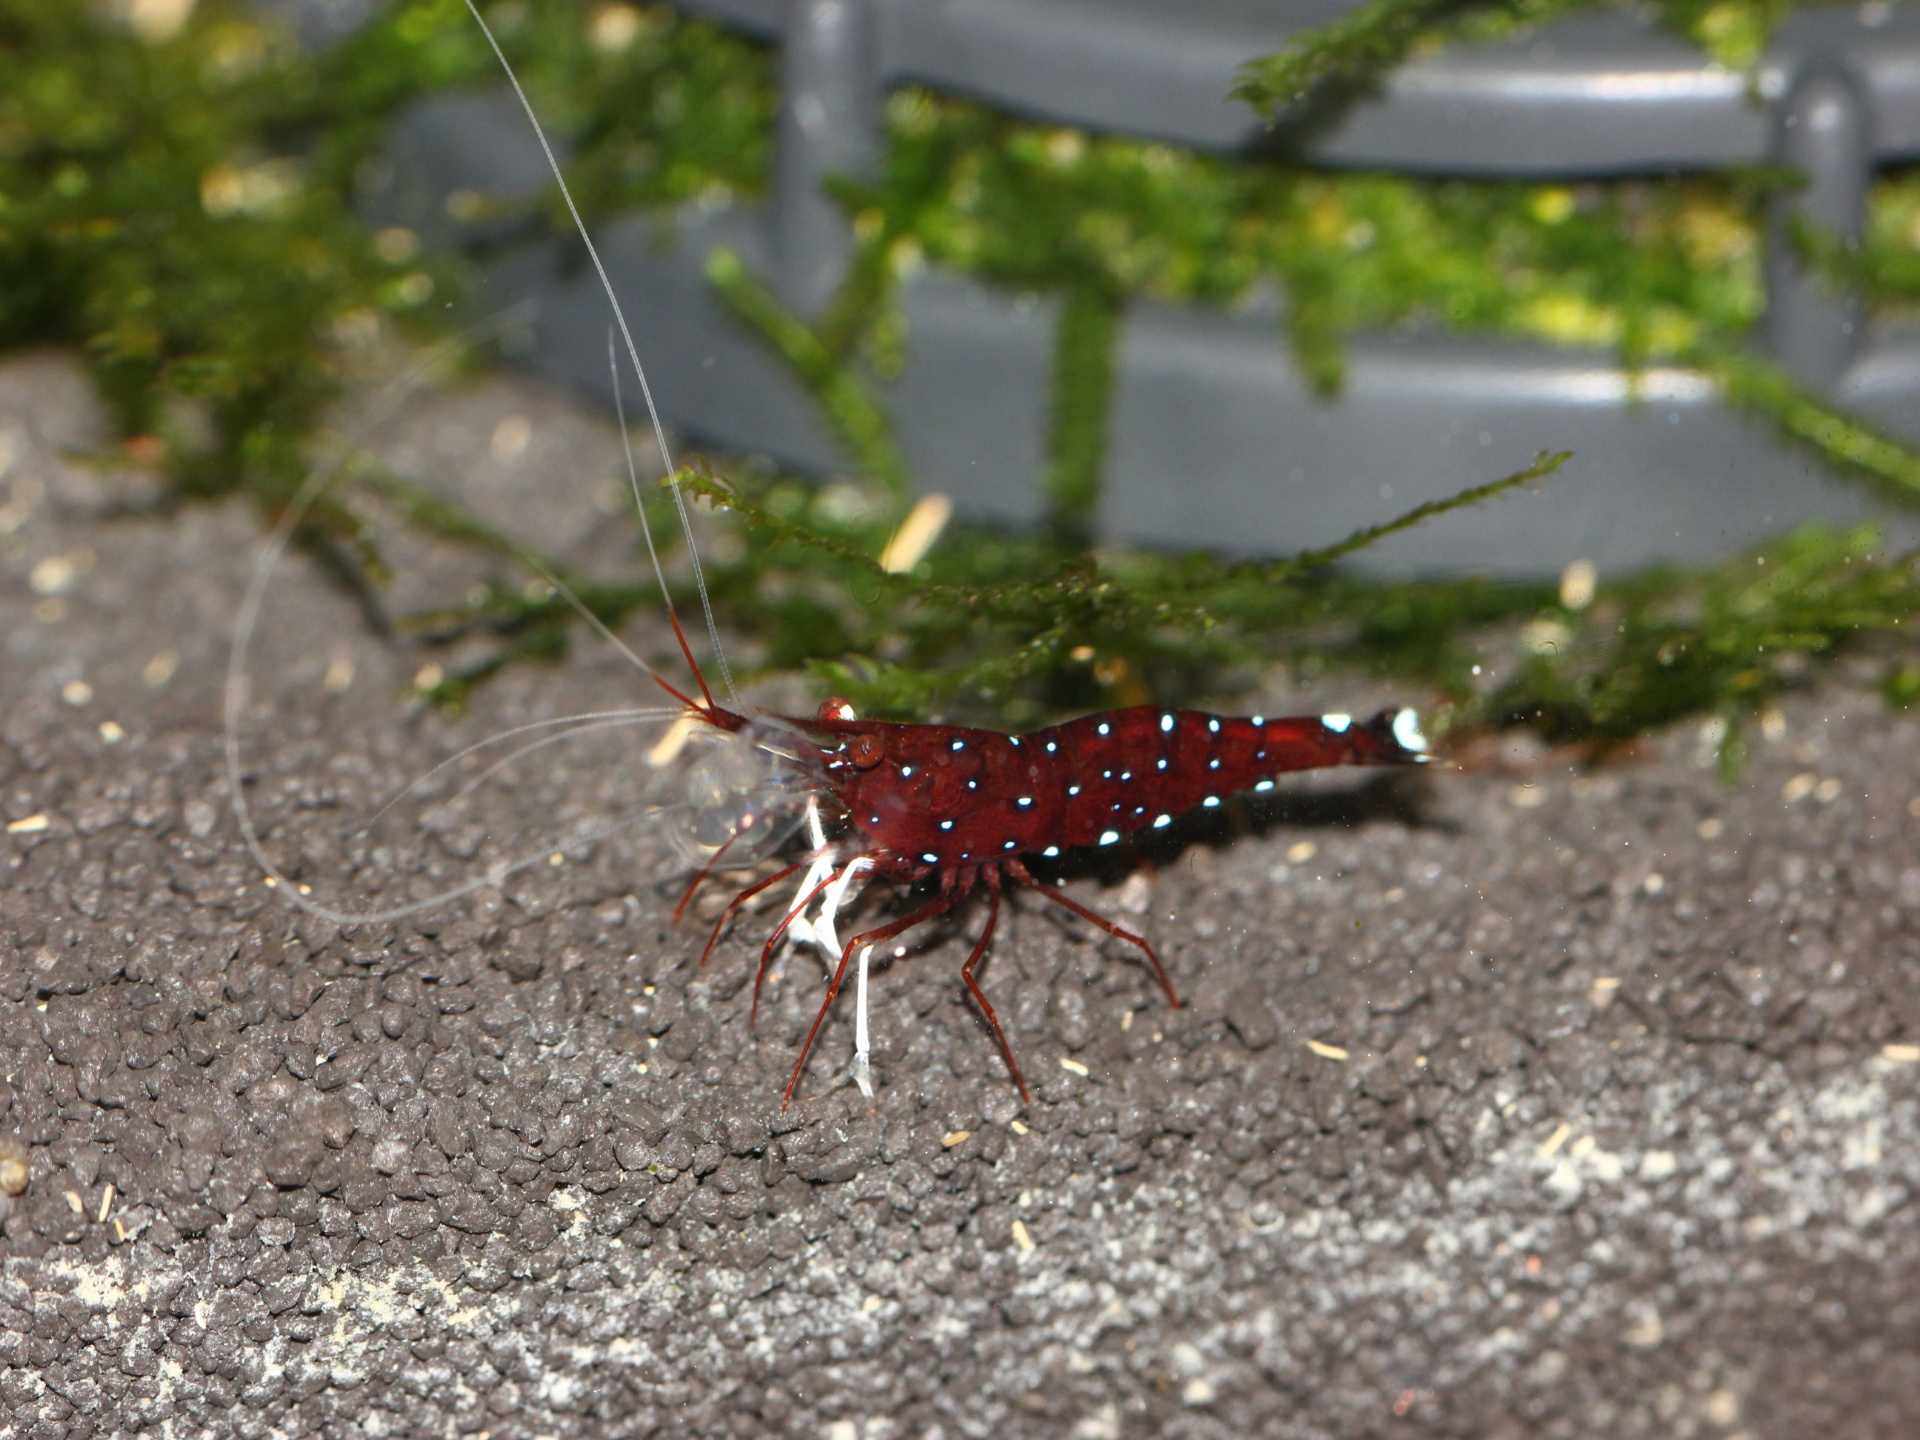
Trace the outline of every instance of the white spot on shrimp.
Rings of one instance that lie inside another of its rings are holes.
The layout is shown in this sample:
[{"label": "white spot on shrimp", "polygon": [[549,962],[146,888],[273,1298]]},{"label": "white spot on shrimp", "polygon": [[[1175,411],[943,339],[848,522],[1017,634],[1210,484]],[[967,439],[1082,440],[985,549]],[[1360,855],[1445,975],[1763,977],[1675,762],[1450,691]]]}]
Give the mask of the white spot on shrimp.
[{"label": "white spot on shrimp", "polygon": [[1096,726],[1097,734],[1104,737],[1110,734],[1110,725],[1105,722],[1101,722]]},{"label": "white spot on shrimp", "polygon": [[1322,726],[1336,734],[1344,734],[1352,725],[1352,715],[1336,712],[1323,715],[1321,719]]},{"label": "white spot on shrimp", "polygon": [[1057,846],[1049,846],[1042,852],[1045,857],[1057,857],[1060,853],[1060,848]]},{"label": "white spot on shrimp", "polygon": [[1171,823],[1171,815],[1163,813],[1155,818],[1153,822],[1154,828],[1161,828],[1166,826]]},{"label": "white spot on shrimp", "polygon": [[1078,785],[1072,785],[1068,787],[1067,793],[1070,797],[1077,796],[1081,793],[1081,787]]},{"label": "white spot on shrimp", "polygon": [[1428,742],[1421,729],[1417,712],[1409,708],[1400,710],[1395,716],[1392,725],[1393,736],[1403,748],[1417,753],[1427,750]]},{"label": "white spot on shrimp", "polygon": [[1209,768],[1216,770],[1220,768],[1221,762],[1218,757],[1214,757],[1209,760]]},{"label": "white spot on shrimp", "polygon": [[1017,798],[1016,803],[1019,807],[1023,808],[1030,807],[1033,803],[1032,797],[1023,796]]},{"label": "white spot on shrimp", "polygon": [[938,863],[938,856],[932,852],[923,853],[922,859],[925,863],[932,864]]},{"label": "white spot on shrimp", "polygon": [[903,765],[900,771],[902,778],[910,778],[914,772],[912,766],[908,765]]},{"label": "white spot on shrimp", "polygon": [[1122,782],[1130,781],[1133,777],[1132,772],[1126,771],[1121,774],[1120,778]]},{"label": "white spot on shrimp", "polygon": [[1264,716],[1255,716],[1250,718],[1250,724],[1256,728],[1263,727],[1266,722]]},{"label": "white spot on shrimp", "polygon": [[1113,830],[1109,830],[1102,833],[1099,840],[1099,844],[1104,845],[1109,845],[1117,842],[1120,838],[1119,832]]},{"label": "white spot on shrimp", "polygon": [[1110,781],[1113,777],[1113,773],[1110,769],[1102,772],[1102,778]]},{"label": "white spot on shrimp", "polygon": [[1045,749],[1047,753],[1052,754],[1057,752],[1057,743],[1051,740],[1046,743]]},{"label": "white spot on shrimp", "polygon": [[1208,796],[1203,799],[1202,804],[1204,808],[1216,808],[1220,803],[1218,796]]},{"label": "white spot on shrimp", "polygon": [[1258,792],[1266,792],[1274,789],[1274,782],[1271,779],[1258,781],[1253,788]]},{"label": "white spot on shrimp", "polygon": [[978,788],[978,781],[970,779],[966,783],[966,788],[970,790],[974,790]]},{"label": "white spot on shrimp", "polygon": [[950,747],[953,752],[962,752],[965,748],[965,741],[956,739],[952,741]]},{"label": "white spot on shrimp", "polygon": [[1171,733],[1175,725],[1175,716],[1169,712],[1162,715],[1160,722],[1160,727],[1163,733]]},{"label": "white spot on shrimp", "polygon": [[1016,736],[1008,737],[1010,745],[1016,748],[1020,746],[1022,742],[1021,737]]},{"label": "white spot on shrimp", "polygon": [[1011,852],[1017,848],[1017,841],[1009,839],[1004,843],[1004,849]]},{"label": "white spot on shrimp", "polygon": [[940,822],[939,827],[944,831],[949,831],[954,827],[955,821],[948,819]]},{"label": "white spot on shrimp", "polygon": [[1209,717],[1208,724],[1208,728],[1210,733],[1218,734],[1221,729],[1221,723],[1218,717]]},{"label": "white spot on shrimp", "polygon": [[1164,756],[1157,761],[1157,769],[1164,771],[1168,766],[1168,761]]}]

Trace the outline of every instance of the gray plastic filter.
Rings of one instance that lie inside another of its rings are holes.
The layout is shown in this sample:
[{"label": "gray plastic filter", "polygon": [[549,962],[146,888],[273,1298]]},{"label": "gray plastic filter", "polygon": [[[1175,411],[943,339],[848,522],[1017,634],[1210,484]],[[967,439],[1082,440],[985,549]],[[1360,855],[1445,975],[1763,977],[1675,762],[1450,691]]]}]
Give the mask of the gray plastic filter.
[{"label": "gray plastic filter", "polygon": [[[1243,0],[687,0],[681,7],[781,45],[782,89],[772,204],[685,216],[665,246],[653,218],[620,223],[598,236],[666,418],[701,441],[824,474],[849,464],[788,372],[710,291],[703,256],[725,244],[799,311],[816,309],[839,284],[851,243],[823,179],[868,173],[880,154],[880,103],[887,87],[909,81],[974,96],[1036,118],[1223,151],[1296,154],[1311,163],[1435,174],[1569,179],[1774,162],[1802,169],[1809,182],[1771,223],[1765,348],[1795,375],[1899,436],[1920,439],[1920,338],[1869,332],[1858,299],[1827,293],[1795,263],[1787,233],[1796,214],[1846,239],[1859,236],[1873,167],[1920,156],[1920,9],[1875,4],[1795,13],[1753,76],[1725,71],[1689,46],[1623,13],[1581,15],[1508,42],[1455,51],[1391,72],[1364,98],[1269,129],[1228,93],[1239,66],[1346,7]],[[1253,554],[1295,551],[1524,466],[1539,449],[1575,449],[1577,459],[1537,492],[1441,519],[1368,552],[1376,570],[1542,575],[1583,557],[1607,570],[1715,557],[1807,520],[1888,519],[1904,538],[1920,529],[1759,422],[1724,407],[1702,376],[1663,369],[1630,381],[1608,354],[1422,333],[1362,334],[1350,340],[1347,388],[1333,401],[1315,396],[1294,367],[1272,313],[1134,304],[1123,328],[1099,529],[1110,538]],[[908,364],[884,395],[915,479],[978,518],[1021,524],[1041,515],[1054,301],[926,272],[904,283]],[[446,199],[461,190],[524,196],[547,183],[537,148],[516,108],[504,95],[434,100],[400,125],[376,209],[445,243],[476,238],[447,216]],[[605,307],[596,287],[550,244],[524,248],[491,268],[493,296],[527,303],[530,360],[605,395]]]}]

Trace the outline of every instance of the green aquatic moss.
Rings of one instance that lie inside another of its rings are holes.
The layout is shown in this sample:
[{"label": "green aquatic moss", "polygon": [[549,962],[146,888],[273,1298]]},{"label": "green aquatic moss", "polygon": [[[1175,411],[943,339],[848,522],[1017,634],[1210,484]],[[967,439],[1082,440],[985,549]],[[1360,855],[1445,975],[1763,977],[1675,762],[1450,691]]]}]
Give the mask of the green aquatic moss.
[{"label": "green aquatic moss", "polygon": [[[397,5],[344,45],[315,56],[236,0],[202,0],[177,28],[116,22],[110,7],[65,0],[0,0],[0,345],[57,342],[79,345],[137,458],[162,467],[183,497],[246,493],[272,508],[300,485],[318,418],[386,335],[409,339],[442,333],[460,278],[455,260],[425,253],[408,231],[369,233],[352,212],[354,180],[399,109],[433,92],[493,81],[496,63],[459,0]],[[705,28],[663,23],[651,11],[617,52],[595,46],[575,6],[528,7],[505,38],[536,80],[612,116],[616,92],[639,86],[652,104],[581,128],[592,142],[587,188],[662,204],[761,183],[767,154],[767,63],[763,52]],[[378,572],[370,542],[345,510],[322,503],[308,535],[346,544]]]},{"label": "green aquatic moss", "polygon": [[[1884,652],[1890,700],[1920,697],[1920,667],[1906,655],[1912,560],[1882,553],[1870,532],[1806,532],[1700,572],[1605,578],[1577,605],[1548,583],[1377,583],[1343,571],[1343,551],[1255,565],[1093,547],[1119,317],[1132,299],[1236,306],[1271,315],[1314,385],[1337,394],[1353,329],[1414,324],[1612,349],[1625,365],[1691,364],[1809,451],[1902,497],[1920,491],[1920,458],[1753,359],[1764,205],[1785,177],[1760,173],[1570,185],[1476,183],[1323,172],[1027,123],[911,88],[888,98],[886,159],[876,177],[835,185],[857,242],[846,286],[821,316],[791,316],[735,256],[712,256],[709,278],[808,387],[853,460],[855,479],[827,490],[782,477],[685,478],[732,514],[746,542],[708,566],[714,603],[768,671],[806,669],[869,713],[1036,721],[1064,709],[1235,691],[1267,666],[1362,669],[1443,699],[1442,722],[1460,730],[1525,724],[1554,741],[1604,747],[1691,714],[1722,721],[1727,756],[1739,754],[1739,722],[1844,648]],[[403,0],[334,51],[308,55],[235,0],[203,0],[173,33],[143,32],[73,0],[0,0],[0,343],[81,346],[135,456],[163,471],[181,499],[243,493],[271,514],[301,483],[321,414],[390,347],[448,333],[463,266],[400,228],[368,234],[352,213],[356,178],[400,109],[438,91],[497,84],[493,58],[459,0]],[[537,104],[567,148],[576,192],[593,216],[763,193],[770,159],[776,63],[769,51],[659,7],[518,0],[487,12]],[[899,277],[930,263],[1058,301],[1045,531],[1026,537],[955,525],[910,575],[889,575],[873,563],[914,493],[881,400],[909,340],[895,298]],[[1383,67],[1441,44],[1505,34],[1583,0],[1375,0],[1243,73],[1240,94],[1286,124],[1367,84]],[[506,663],[561,654],[578,615],[558,593],[509,586],[409,622],[428,640],[489,634],[494,648],[435,690],[449,704]],[[1876,185],[1867,243],[1852,252],[1803,235],[1806,254],[1890,316],[1920,301],[1920,181],[1896,173]],[[1665,0],[1660,17],[1734,67],[1750,64],[1787,8],[1776,0]],[[353,508],[324,500],[303,537],[371,599],[384,578],[375,539]],[[515,545],[390,476],[361,475],[415,526],[506,556]],[[650,581],[592,586],[533,560],[610,624],[660,598]]]},{"label": "green aquatic moss", "polygon": [[[1389,0],[1367,0],[1328,25],[1296,37],[1287,51],[1250,62],[1242,70],[1233,95],[1278,121],[1330,93],[1350,92],[1399,62],[1449,44],[1503,39],[1529,26],[1577,11],[1601,8],[1608,0]],[[1699,44],[1729,69],[1747,69],[1761,57],[1772,32],[1794,7],[1793,0],[1656,0],[1649,8],[1667,28]]]}]

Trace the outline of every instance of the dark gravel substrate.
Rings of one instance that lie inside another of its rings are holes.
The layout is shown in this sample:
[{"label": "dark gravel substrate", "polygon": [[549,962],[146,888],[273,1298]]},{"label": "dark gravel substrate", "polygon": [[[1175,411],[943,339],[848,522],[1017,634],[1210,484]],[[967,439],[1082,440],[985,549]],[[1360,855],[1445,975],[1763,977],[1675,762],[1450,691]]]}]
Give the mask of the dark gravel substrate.
[{"label": "dark gravel substrate", "polygon": [[[238,507],[118,520],[105,511],[142,491],[63,459],[97,424],[73,365],[44,355],[0,367],[0,1069],[0,1133],[23,1146],[31,1177],[0,1228],[0,1436],[170,1435],[939,1436],[1893,1436],[1920,1422],[1920,969],[1910,914],[1920,901],[1920,727],[1837,680],[1789,707],[1738,788],[1717,783],[1691,730],[1603,773],[1444,772],[1394,786],[1327,785],[1161,855],[1156,876],[1074,882],[1077,895],[1157,936],[1190,1007],[1171,1013],[1127,950],[1025,904],[1005,920],[987,978],[1037,1092],[1021,1107],[954,973],[978,913],[876,977],[879,1095],[870,1106],[843,1079],[851,1026],[836,1016],[791,1111],[776,1104],[820,975],[808,957],[788,962],[754,1034],[745,1024],[756,917],[696,973],[697,925],[669,929],[673,868],[649,831],[575,851],[445,914],[349,934],[295,915],[263,885],[228,816],[219,755],[219,674],[258,529]],[[480,828],[532,837],[647,780],[634,736],[541,752],[523,781],[483,789],[473,819],[423,836],[404,806],[387,839],[354,840],[355,805],[449,752],[449,726],[391,700],[419,657],[373,640],[352,603],[298,561],[285,567],[258,662],[248,760],[277,853],[327,895],[406,894],[421,873],[468,874]],[[384,453],[415,475],[458,481],[548,545],[611,557],[625,534],[598,511],[618,453],[600,424],[523,383],[499,380],[412,406]],[[634,702],[619,662],[586,653],[493,685],[454,733],[468,737],[541,716]],[[461,561],[400,550],[413,589],[460,579]],[[512,497],[539,475],[552,487],[537,509]]]}]

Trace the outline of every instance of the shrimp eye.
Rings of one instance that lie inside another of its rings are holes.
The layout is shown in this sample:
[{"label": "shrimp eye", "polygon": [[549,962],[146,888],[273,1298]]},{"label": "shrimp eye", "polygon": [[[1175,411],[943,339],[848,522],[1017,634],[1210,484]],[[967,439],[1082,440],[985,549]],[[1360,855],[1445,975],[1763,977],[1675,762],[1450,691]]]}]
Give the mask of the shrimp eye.
[{"label": "shrimp eye", "polygon": [[851,722],[857,718],[853,707],[848,701],[834,696],[823,702],[819,711],[819,719],[826,722]]},{"label": "shrimp eye", "polygon": [[855,766],[863,770],[870,769],[879,764],[884,757],[885,747],[880,738],[871,734],[862,734],[853,738],[847,748],[847,754]]}]

